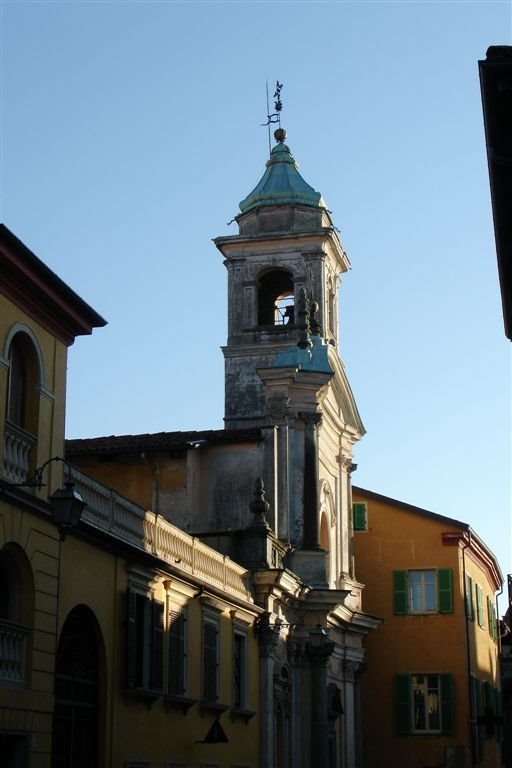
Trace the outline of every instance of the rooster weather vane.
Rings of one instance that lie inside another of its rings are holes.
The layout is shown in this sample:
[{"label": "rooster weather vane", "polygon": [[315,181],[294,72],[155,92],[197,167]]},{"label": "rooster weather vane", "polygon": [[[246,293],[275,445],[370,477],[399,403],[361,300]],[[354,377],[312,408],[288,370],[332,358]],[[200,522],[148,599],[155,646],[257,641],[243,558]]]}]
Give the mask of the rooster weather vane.
[{"label": "rooster weather vane", "polygon": [[281,92],[283,84],[276,80],[276,89],[273,96],[274,100],[274,112],[270,113],[269,103],[268,80],[266,84],[267,108],[267,122],[260,125],[264,126],[268,126],[269,146],[269,155],[271,151],[270,126],[272,124],[277,124],[279,129],[281,128],[281,122],[280,118],[282,109]]}]

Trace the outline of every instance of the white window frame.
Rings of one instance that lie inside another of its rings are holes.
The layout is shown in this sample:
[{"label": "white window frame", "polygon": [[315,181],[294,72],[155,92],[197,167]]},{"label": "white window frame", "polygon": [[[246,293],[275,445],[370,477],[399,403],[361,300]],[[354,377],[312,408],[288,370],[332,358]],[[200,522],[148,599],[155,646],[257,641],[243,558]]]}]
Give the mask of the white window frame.
[{"label": "white window frame", "polygon": [[[409,614],[439,613],[438,599],[437,595],[438,591],[437,584],[437,573],[436,569],[412,569],[408,571],[408,588]],[[427,588],[428,586],[425,579],[426,574],[433,574],[433,583],[434,603],[434,607],[427,607]],[[413,587],[419,584],[413,584],[414,575],[421,575],[421,580],[419,585],[421,589],[421,606],[418,606],[414,598],[414,594]]]},{"label": "white window frame", "polygon": [[[412,732],[416,734],[438,734],[442,733],[441,691],[441,676],[437,673],[415,673],[411,675],[411,714]],[[423,693],[425,718],[427,727],[423,728],[416,728],[415,687],[415,680],[421,677],[425,678],[426,691]],[[438,720],[439,724],[437,728],[432,728],[428,727],[428,714],[429,698],[432,694],[429,692],[434,689],[429,688],[428,678],[436,677],[436,686],[437,704]]]}]

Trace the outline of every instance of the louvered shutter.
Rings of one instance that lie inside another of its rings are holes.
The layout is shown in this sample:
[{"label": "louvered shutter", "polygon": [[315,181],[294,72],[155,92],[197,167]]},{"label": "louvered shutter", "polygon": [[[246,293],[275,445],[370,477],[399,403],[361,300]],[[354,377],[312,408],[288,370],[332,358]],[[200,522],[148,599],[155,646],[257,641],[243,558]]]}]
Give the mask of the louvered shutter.
[{"label": "louvered shutter", "polygon": [[500,743],[503,742],[504,731],[503,724],[503,715],[502,696],[502,691],[496,688],[494,692],[495,694],[495,710],[498,721],[495,733],[496,737],[496,741]]},{"label": "louvered shutter", "polygon": [[177,695],[182,695],[185,691],[185,673],[186,657],[185,634],[186,619],[185,614],[181,611],[171,611],[169,616],[170,620],[169,649],[168,678],[168,689],[170,693]]},{"label": "louvered shutter", "polygon": [[218,675],[217,668],[218,646],[218,629],[216,624],[206,621],[205,620],[203,630],[203,696],[206,701],[215,702],[218,697],[217,683]]},{"label": "louvered shutter", "polygon": [[408,610],[408,596],[407,592],[408,586],[407,571],[393,571],[393,598],[394,614],[407,614]]},{"label": "louvered shutter", "polygon": [[154,600],[152,607],[152,627],[151,650],[151,689],[161,691],[163,687],[163,656],[164,634],[164,603]]},{"label": "louvered shutter", "polygon": [[395,726],[397,734],[409,734],[411,731],[411,700],[412,688],[410,675],[395,675]]},{"label": "louvered shutter", "polygon": [[476,593],[476,597],[477,617],[478,624],[482,629],[484,626],[484,619],[483,600],[483,596],[482,589],[478,583],[475,586]]},{"label": "louvered shutter", "polygon": [[438,600],[439,613],[453,613],[453,576],[452,569],[438,569],[437,574]]},{"label": "louvered shutter", "polygon": [[441,700],[441,729],[444,734],[449,735],[453,734],[455,721],[454,682],[451,674],[440,674]]},{"label": "louvered shutter", "polygon": [[367,530],[367,521],[366,514],[367,510],[366,503],[362,502],[354,502],[353,505],[353,529],[356,531],[363,531]]}]

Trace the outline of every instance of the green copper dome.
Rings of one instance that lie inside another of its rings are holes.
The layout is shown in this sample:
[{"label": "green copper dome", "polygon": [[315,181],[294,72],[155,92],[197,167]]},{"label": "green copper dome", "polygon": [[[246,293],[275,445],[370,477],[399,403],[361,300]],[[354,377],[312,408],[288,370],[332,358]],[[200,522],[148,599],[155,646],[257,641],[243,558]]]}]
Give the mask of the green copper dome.
[{"label": "green copper dome", "polygon": [[280,129],[274,133],[279,143],[273,148],[270,158],[266,164],[266,170],[262,178],[250,194],[240,202],[239,206],[242,213],[264,206],[281,205],[303,205],[318,208],[325,208],[325,204],[320,194],[304,181],[297,169],[297,165],[288,146],[283,143],[286,134],[284,130]]}]

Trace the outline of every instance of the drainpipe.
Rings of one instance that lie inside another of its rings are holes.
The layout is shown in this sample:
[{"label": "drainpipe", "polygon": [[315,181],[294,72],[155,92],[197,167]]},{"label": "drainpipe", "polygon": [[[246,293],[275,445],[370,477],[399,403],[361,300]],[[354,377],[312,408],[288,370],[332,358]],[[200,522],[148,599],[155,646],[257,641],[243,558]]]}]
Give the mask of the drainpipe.
[{"label": "drainpipe", "polygon": [[463,578],[464,588],[464,602],[465,624],[465,636],[466,658],[468,693],[469,699],[470,727],[471,766],[475,767],[475,759],[473,739],[473,722],[476,722],[476,714],[473,710],[473,704],[471,680],[471,664],[469,634],[468,597],[467,592],[466,575],[465,549],[471,545],[471,531],[468,531],[469,538],[467,542],[462,541]]}]

